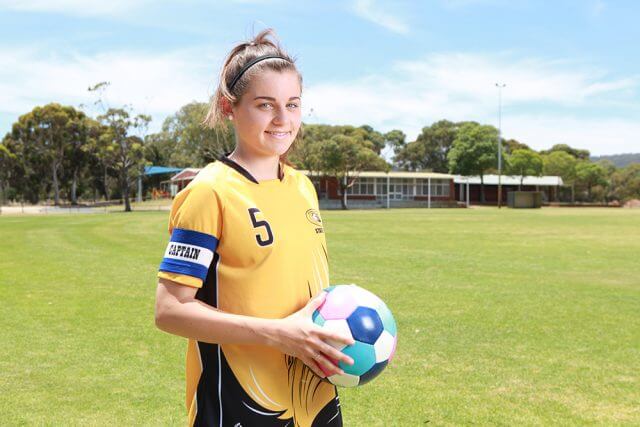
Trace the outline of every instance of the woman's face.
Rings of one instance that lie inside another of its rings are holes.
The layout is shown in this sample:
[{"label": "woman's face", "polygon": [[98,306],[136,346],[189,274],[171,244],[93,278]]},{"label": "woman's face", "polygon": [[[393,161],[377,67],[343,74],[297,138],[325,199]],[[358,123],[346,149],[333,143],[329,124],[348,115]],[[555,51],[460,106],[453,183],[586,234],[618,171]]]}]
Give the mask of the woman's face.
[{"label": "woman's face", "polygon": [[235,126],[237,138],[243,149],[249,151],[254,155],[264,157],[279,156],[285,153],[294,141],[301,124],[301,89],[297,73],[292,71],[277,72],[273,71],[266,71],[254,77],[251,82],[247,91],[236,105],[232,107],[233,121]]}]

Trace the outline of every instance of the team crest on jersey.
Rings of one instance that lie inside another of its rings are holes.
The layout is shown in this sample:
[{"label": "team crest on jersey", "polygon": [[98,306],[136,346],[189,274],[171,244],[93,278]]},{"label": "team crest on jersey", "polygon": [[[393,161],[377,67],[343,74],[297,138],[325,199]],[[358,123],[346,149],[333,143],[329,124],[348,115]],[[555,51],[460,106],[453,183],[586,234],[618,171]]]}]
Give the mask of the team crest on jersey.
[{"label": "team crest on jersey", "polygon": [[318,226],[322,226],[322,221],[320,215],[318,211],[314,209],[310,209],[306,211],[306,216],[309,221],[313,224]]},{"label": "team crest on jersey", "polygon": [[309,222],[316,226],[315,230],[317,234],[323,233],[324,231],[322,225],[322,220],[318,211],[314,209],[310,209],[306,211],[306,218],[307,218]]}]

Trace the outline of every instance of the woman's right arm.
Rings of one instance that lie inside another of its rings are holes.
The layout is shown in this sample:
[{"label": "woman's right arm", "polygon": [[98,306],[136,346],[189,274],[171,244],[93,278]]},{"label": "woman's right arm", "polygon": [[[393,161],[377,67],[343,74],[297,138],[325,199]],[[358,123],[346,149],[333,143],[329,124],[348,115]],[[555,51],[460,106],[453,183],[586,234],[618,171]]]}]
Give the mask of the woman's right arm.
[{"label": "woman's right arm", "polygon": [[350,364],[354,362],[348,356],[326,343],[328,339],[350,345],[354,339],[323,330],[311,320],[312,312],[322,304],[325,293],[309,301],[307,305],[297,312],[283,319],[266,319],[223,312],[196,299],[197,288],[183,285],[164,279],[160,279],[157,287],[155,313],[155,322],[157,327],[166,332],[199,341],[215,344],[249,344],[266,345],[278,348],[282,352],[299,358],[319,376],[326,377],[314,362],[322,364],[325,372],[329,375],[342,373],[341,369],[332,363],[327,357]]}]

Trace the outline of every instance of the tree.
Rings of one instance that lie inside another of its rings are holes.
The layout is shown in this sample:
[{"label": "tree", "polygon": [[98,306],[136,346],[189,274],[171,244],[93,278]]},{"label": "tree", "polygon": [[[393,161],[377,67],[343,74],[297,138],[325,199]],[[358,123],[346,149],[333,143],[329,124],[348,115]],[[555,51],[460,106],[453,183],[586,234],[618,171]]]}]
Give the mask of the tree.
[{"label": "tree", "polygon": [[22,146],[25,164],[23,165],[26,170],[38,173],[39,166],[43,163],[48,165],[49,171],[46,175],[50,177],[53,188],[55,206],[60,204],[60,180],[67,142],[72,136],[75,125],[84,118],[84,114],[69,106],[64,106],[54,103],[40,107],[36,107],[30,112],[20,116],[17,122],[12,125],[12,139]]},{"label": "tree", "polygon": [[68,192],[72,206],[77,204],[77,192],[82,176],[87,175],[91,176],[92,172],[89,168],[92,162],[92,148],[96,140],[100,135],[103,130],[98,122],[86,116],[83,112],[79,112],[68,124],[68,138],[65,144],[65,148],[63,164],[63,169],[65,172],[65,180],[69,183],[70,187]]},{"label": "tree", "polygon": [[616,170],[611,176],[610,189],[609,195],[613,199],[623,202],[633,199],[640,199],[640,163],[632,163],[621,169]]},{"label": "tree", "polygon": [[353,185],[360,171],[367,170],[385,170],[390,166],[379,156],[380,142],[376,136],[381,134],[366,127],[357,128],[345,126],[309,125],[305,127],[303,142],[297,146],[290,158],[297,165],[306,169],[323,173],[328,177],[333,177],[338,182],[342,208],[347,210],[347,189]]},{"label": "tree", "polygon": [[376,154],[380,155],[385,146],[387,142],[383,134],[375,130],[369,125],[365,125],[355,128],[351,126],[347,126],[343,127],[346,135],[358,137],[367,142],[371,144],[371,149],[376,152]]},{"label": "tree", "polygon": [[89,140],[86,148],[89,157],[88,164],[89,169],[93,178],[93,186],[101,192],[106,202],[110,199],[110,178],[115,178],[115,174],[111,167],[113,162],[112,153],[111,142],[107,134],[110,131],[108,127],[97,121],[97,127],[92,129],[93,135]]},{"label": "tree", "polygon": [[383,159],[381,159],[374,150],[358,138],[342,135],[336,135],[329,140],[328,144],[321,145],[321,163],[320,168],[330,176],[333,176],[339,184],[342,208],[347,210],[347,189],[353,185],[358,176],[358,172],[366,169],[371,170],[378,170],[383,169],[387,166]]},{"label": "tree", "polygon": [[151,165],[158,165],[180,167],[184,166],[180,164],[173,164],[171,159],[172,153],[173,141],[170,140],[166,132],[161,131],[156,133],[150,134],[145,137],[144,152],[144,157],[147,163]]},{"label": "tree", "polygon": [[10,185],[10,182],[12,177],[12,173],[16,159],[16,156],[9,150],[5,144],[4,140],[0,145],[0,206],[6,203],[7,195],[7,191]]},{"label": "tree", "polygon": [[165,141],[171,147],[168,159],[168,165],[176,167],[200,167],[218,159],[222,155],[232,151],[235,146],[235,137],[232,124],[228,121],[223,124],[212,129],[202,124],[209,107],[206,103],[193,102],[184,106],[172,116],[166,118],[163,124],[161,134],[153,138],[154,143]]},{"label": "tree", "polygon": [[483,176],[487,170],[495,166],[497,162],[497,148],[498,131],[495,127],[488,125],[483,125],[473,122],[468,122],[461,126],[454,141],[448,155],[449,172],[464,175],[479,175],[481,180],[481,202],[485,201]]},{"label": "tree", "polygon": [[617,170],[616,167],[613,162],[607,159],[603,159],[593,162],[599,165],[604,169],[606,177],[608,178]]},{"label": "tree", "polygon": [[575,169],[578,161],[576,158],[564,151],[554,151],[550,153],[542,156],[543,160],[543,172],[545,175],[560,176],[565,185],[571,185],[571,201],[573,204],[575,197],[575,187],[576,171]]},{"label": "tree", "polygon": [[543,161],[541,156],[537,153],[528,149],[517,149],[508,157],[507,166],[507,173],[514,175],[521,175],[519,189],[521,189],[523,182],[524,176],[541,176],[543,169]]},{"label": "tree", "polygon": [[542,154],[549,154],[553,152],[560,151],[566,152],[566,153],[579,160],[588,160],[590,156],[590,151],[583,149],[579,149],[573,148],[566,144],[557,144],[552,146],[549,150],[544,150],[539,153]]},{"label": "tree", "polygon": [[458,129],[467,122],[454,123],[446,120],[441,120],[427,127],[423,127],[422,131],[415,141],[407,143],[395,152],[394,162],[400,167],[406,170],[415,170],[430,169],[436,172],[447,172],[448,168],[448,154],[457,135]]},{"label": "tree", "polygon": [[295,166],[300,169],[319,172],[320,160],[317,156],[321,155],[316,147],[321,141],[329,139],[334,133],[331,127],[327,125],[313,124],[303,124],[296,139],[291,147],[287,156],[288,161]]},{"label": "tree", "polygon": [[397,151],[392,161],[399,167],[405,170],[416,171],[430,168],[428,162],[424,159],[428,158],[425,145],[417,142],[417,141],[407,143],[403,148]]},{"label": "tree", "polygon": [[[309,125],[304,125],[301,131],[301,135],[294,144],[294,147],[289,154],[288,159],[296,167],[313,171],[320,171],[317,166],[320,164],[318,145],[323,143],[338,135],[346,136],[354,138],[366,146],[378,156],[389,141],[386,136],[367,125],[358,127],[350,126],[335,126],[320,124],[311,124]],[[396,131],[391,131],[391,138],[402,138]],[[377,162],[370,167],[381,167]]]},{"label": "tree", "polygon": [[605,168],[595,163],[588,161],[581,161],[576,166],[576,180],[579,188],[587,191],[587,198],[590,202],[592,199],[592,190],[594,186],[599,185],[603,186],[607,184]]},{"label": "tree", "polygon": [[545,175],[560,176],[563,180],[565,184],[573,184],[575,180],[575,169],[577,162],[576,158],[564,151],[555,151],[543,156],[543,171]]},{"label": "tree", "polygon": [[384,138],[386,142],[386,145],[390,146],[393,150],[395,154],[396,153],[403,148],[406,144],[406,134],[400,130],[395,129],[384,134]]},{"label": "tree", "polygon": [[131,211],[130,198],[130,188],[140,173],[144,162],[144,142],[142,138],[131,133],[136,132],[143,133],[151,119],[148,115],[137,115],[132,118],[127,110],[109,108],[105,114],[98,116],[98,119],[108,130],[100,136],[106,163],[116,172],[125,206],[125,211]]},{"label": "tree", "polygon": [[510,139],[506,140],[503,140],[503,147],[506,154],[511,154],[516,150],[521,149],[532,150],[529,146],[514,139]]},{"label": "tree", "polygon": [[48,177],[49,166],[39,151],[32,138],[17,138],[13,131],[15,124],[12,127],[12,132],[7,134],[3,140],[2,144],[6,148],[13,160],[8,162],[10,169],[5,171],[4,175],[8,177],[8,184],[15,192],[16,199],[23,201],[26,200],[32,203],[37,203],[42,195],[46,194],[46,189],[49,184]]}]

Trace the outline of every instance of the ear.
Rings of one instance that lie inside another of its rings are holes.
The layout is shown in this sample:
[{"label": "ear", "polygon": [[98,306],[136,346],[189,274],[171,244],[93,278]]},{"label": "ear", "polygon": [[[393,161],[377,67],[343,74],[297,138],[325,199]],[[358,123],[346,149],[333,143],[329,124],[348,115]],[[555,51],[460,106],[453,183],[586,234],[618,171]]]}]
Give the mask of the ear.
[{"label": "ear", "polygon": [[228,116],[232,114],[232,105],[230,101],[226,98],[222,97],[220,101],[221,107],[222,113],[223,111],[224,116]]}]

